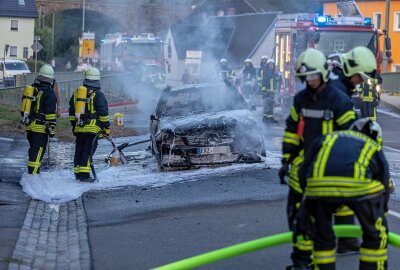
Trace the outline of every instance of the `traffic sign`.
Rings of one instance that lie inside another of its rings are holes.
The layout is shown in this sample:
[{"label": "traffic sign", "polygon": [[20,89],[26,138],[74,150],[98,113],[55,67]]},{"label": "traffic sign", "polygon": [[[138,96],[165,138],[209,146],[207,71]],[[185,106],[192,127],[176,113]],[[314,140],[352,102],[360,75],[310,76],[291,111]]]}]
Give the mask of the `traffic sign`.
[{"label": "traffic sign", "polygon": [[35,41],[33,45],[31,45],[31,47],[34,53],[36,53],[40,52],[43,48],[43,47],[39,41]]}]

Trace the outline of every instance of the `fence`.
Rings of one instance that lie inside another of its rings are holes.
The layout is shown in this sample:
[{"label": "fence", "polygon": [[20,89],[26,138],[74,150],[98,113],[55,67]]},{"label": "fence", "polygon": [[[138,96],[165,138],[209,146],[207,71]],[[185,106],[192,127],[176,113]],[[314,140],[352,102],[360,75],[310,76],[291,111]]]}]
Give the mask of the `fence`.
[{"label": "fence", "polygon": [[400,93],[400,72],[392,72],[390,73],[383,73],[381,74],[383,82],[382,85],[384,92],[393,93]]},{"label": "fence", "polygon": [[[110,104],[114,103],[118,103],[128,101],[133,99],[134,93],[134,89],[129,88],[129,82],[131,79],[131,73],[119,73],[121,74],[106,75],[101,77],[101,86],[102,90],[105,94]],[[76,79],[74,80],[62,81],[58,81],[58,83],[60,94],[60,107],[63,109],[67,109],[69,106],[69,100],[75,89],[82,85],[82,79]],[[5,101],[9,104],[15,106],[20,106],[23,93],[25,86],[20,86],[16,87],[9,87],[0,89],[0,100]]]}]

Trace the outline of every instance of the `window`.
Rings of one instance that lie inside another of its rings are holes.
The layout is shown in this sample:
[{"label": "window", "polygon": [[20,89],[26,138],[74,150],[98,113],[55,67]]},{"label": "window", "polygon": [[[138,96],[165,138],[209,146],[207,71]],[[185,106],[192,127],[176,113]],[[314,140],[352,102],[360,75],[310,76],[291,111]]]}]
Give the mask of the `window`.
[{"label": "window", "polygon": [[25,0],[18,0],[18,4],[21,5],[25,5]]},{"label": "window", "polygon": [[394,26],[393,30],[396,31],[400,31],[400,12],[395,12],[394,15]]},{"label": "window", "polygon": [[400,72],[400,64],[393,64],[392,67],[392,72]]},{"label": "window", "polygon": [[18,31],[18,20],[11,20],[11,31]]},{"label": "window", "polygon": [[374,13],[373,18],[373,22],[375,26],[377,29],[381,29],[381,22],[382,14],[380,13]]},{"label": "window", "polygon": [[29,58],[28,57],[29,48],[28,47],[24,47],[23,50],[23,58],[25,59]]},{"label": "window", "polygon": [[10,57],[17,57],[17,46],[10,46]]}]

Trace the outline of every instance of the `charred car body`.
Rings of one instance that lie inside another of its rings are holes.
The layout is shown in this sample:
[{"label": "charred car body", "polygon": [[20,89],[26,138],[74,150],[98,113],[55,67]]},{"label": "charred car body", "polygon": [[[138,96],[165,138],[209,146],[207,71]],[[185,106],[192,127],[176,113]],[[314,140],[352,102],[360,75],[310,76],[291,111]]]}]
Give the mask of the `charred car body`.
[{"label": "charred car body", "polygon": [[242,97],[233,87],[223,84],[198,84],[196,85],[186,85],[173,88],[166,88],[160,98],[155,111],[150,118],[150,128],[153,154],[157,156],[157,161],[162,169],[175,168],[186,168],[217,164],[241,162],[261,162],[260,154],[264,153],[264,143],[261,129]]}]

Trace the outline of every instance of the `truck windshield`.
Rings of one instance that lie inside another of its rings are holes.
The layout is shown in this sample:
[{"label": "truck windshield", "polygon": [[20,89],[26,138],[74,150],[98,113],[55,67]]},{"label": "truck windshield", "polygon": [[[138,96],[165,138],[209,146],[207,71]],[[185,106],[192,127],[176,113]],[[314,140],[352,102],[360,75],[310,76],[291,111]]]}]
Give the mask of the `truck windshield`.
[{"label": "truck windshield", "polygon": [[14,62],[8,63],[6,62],[5,64],[6,70],[29,70],[26,64],[27,63],[21,62]]},{"label": "truck windshield", "polygon": [[136,58],[145,59],[158,58],[161,56],[162,50],[162,46],[158,43],[140,43],[138,44],[127,44],[125,48],[127,54]]},{"label": "truck windshield", "polygon": [[327,56],[334,53],[344,53],[349,51],[353,48],[357,46],[365,46],[369,48],[373,52],[376,57],[377,53],[377,40],[376,33],[372,32],[346,31],[325,31],[321,30],[323,31],[318,31],[319,35],[319,42],[315,44],[315,48],[321,51]]}]

